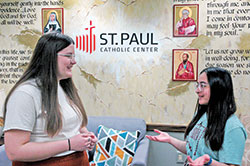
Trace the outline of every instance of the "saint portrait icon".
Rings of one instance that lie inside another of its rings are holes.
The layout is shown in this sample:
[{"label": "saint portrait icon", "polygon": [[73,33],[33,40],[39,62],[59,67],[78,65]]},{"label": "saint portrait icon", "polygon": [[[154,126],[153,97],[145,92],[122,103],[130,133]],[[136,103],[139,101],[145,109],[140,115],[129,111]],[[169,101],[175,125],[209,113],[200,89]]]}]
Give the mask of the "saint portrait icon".
[{"label": "saint portrait icon", "polygon": [[63,33],[63,8],[43,8],[42,11],[42,23],[43,31],[44,35],[46,33],[52,32]]},{"label": "saint portrait icon", "polygon": [[191,5],[189,4],[183,4],[181,5],[174,5],[174,24],[173,22],[174,28],[173,26],[174,32],[174,37],[197,37],[198,35],[198,30],[199,6],[196,4]]},{"label": "saint portrait icon", "polygon": [[174,49],[173,52],[173,70],[172,72],[173,80],[178,81],[194,81],[197,79],[198,61],[198,50],[196,49]]}]

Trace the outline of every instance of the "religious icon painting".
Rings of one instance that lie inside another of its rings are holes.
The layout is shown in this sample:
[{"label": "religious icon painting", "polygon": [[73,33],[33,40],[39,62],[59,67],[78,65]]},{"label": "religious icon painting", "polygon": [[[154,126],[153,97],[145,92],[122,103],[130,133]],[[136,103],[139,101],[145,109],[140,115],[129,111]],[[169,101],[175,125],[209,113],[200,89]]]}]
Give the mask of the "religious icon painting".
[{"label": "religious icon painting", "polygon": [[50,33],[48,32],[53,32],[64,33],[64,13],[63,8],[42,8],[42,30],[43,34]]},{"label": "religious icon painting", "polygon": [[198,36],[199,26],[199,5],[197,4],[179,4],[173,6],[173,36],[176,37],[196,37]]},{"label": "religious icon painting", "polygon": [[198,49],[173,49],[172,62],[172,80],[175,81],[196,81],[198,76]]}]

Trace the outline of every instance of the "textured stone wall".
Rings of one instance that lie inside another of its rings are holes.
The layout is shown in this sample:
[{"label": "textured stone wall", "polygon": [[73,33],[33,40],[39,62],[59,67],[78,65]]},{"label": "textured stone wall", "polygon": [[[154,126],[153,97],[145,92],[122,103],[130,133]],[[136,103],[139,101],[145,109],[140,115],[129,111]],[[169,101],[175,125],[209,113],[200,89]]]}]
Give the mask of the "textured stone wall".
[{"label": "textured stone wall", "polygon": [[[33,19],[27,19],[26,21],[31,21],[30,24],[17,25],[17,21],[14,25],[0,24],[0,53],[1,62],[3,62],[2,58],[17,55],[11,52],[13,49],[19,51],[26,50],[24,54],[19,53],[18,56],[30,57],[38,39],[42,34],[42,8],[64,8],[64,33],[69,35],[76,41],[76,36],[88,34],[85,28],[90,28],[90,22],[92,20],[93,32],[96,36],[96,50],[91,54],[76,49],[76,56],[77,64],[73,70],[74,74],[73,78],[78,89],[88,115],[135,117],[139,117],[145,119],[147,123],[160,124],[165,124],[186,125],[192,118],[197,99],[194,87],[195,83],[191,81],[172,81],[172,53],[173,49],[199,49],[198,62],[198,72],[215,62],[233,72],[232,73],[234,84],[235,95],[237,103],[237,113],[249,133],[250,128],[249,111],[250,105],[249,101],[250,97],[250,75],[237,74],[238,66],[230,67],[226,64],[233,63],[235,64],[244,62],[244,66],[241,71],[248,71],[247,65],[250,59],[243,61],[242,57],[249,57],[249,52],[245,51],[250,49],[250,37],[249,23],[242,28],[233,27],[233,22],[246,23],[243,21],[225,21],[223,22],[215,21],[220,16],[248,16],[249,13],[242,14],[239,9],[249,9],[250,0],[242,0],[241,3],[246,2],[244,7],[242,3],[235,7],[235,14],[209,14],[211,20],[207,20],[207,16],[210,11],[214,12],[217,8],[209,5],[209,1],[195,0],[188,1],[166,0],[93,0],[87,1],[66,0],[62,1],[54,1],[49,5],[43,4],[36,6],[27,6],[27,9],[36,9],[31,14],[35,15]],[[197,37],[173,37],[173,4],[199,4],[199,16],[196,20],[199,25]],[[127,33],[131,37],[133,33],[146,35],[148,33],[153,34],[153,41],[159,45],[150,45],[144,46],[133,43],[130,45],[128,41],[121,45],[119,36],[117,37],[118,45],[112,45],[110,38],[107,45],[100,45],[105,41],[100,39],[101,33]],[[0,82],[1,104],[3,99],[13,84]],[[101,47],[121,47],[126,48],[131,47],[130,52],[112,51],[105,52],[101,51]],[[248,137],[243,164],[245,166],[250,164],[249,137]],[[224,36],[212,35],[209,33],[216,30],[209,28],[208,24],[218,24],[218,30],[224,31]],[[132,51],[133,47],[156,47],[157,51],[136,52]],[[28,60],[23,60],[19,59],[13,62],[24,62],[16,67],[18,71],[16,74],[21,74],[27,65]],[[235,61],[229,58],[219,61],[208,61],[209,58],[215,57],[219,58],[220,54],[223,58],[230,56],[234,58],[238,56],[241,61]],[[229,7],[216,7],[222,10],[227,8],[231,10],[230,3],[237,3],[237,1],[229,0],[230,1],[222,0],[220,2],[229,3]],[[19,79],[14,76],[10,75],[12,80]],[[8,74],[8,71],[1,71],[1,74]],[[231,30],[229,34],[226,36],[226,30]],[[20,17],[15,20],[24,21]],[[2,50],[10,50],[8,54]],[[221,28],[219,23],[225,23]],[[0,23],[5,19],[2,16]],[[235,29],[237,29],[237,33],[233,34]],[[230,27],[225,27],[228,22]],[[9,79],[2,76],[1,79]],[[29,2],[24,0],[18,2]],[[243,53],[236,50],[243,50]],[[1,0],[0,3],[6,2]],[[8,8],[3,6],[2,9]],[[4,14],[2,10],[0,14]],[[220,52],[212,51],[212,49]]]}]

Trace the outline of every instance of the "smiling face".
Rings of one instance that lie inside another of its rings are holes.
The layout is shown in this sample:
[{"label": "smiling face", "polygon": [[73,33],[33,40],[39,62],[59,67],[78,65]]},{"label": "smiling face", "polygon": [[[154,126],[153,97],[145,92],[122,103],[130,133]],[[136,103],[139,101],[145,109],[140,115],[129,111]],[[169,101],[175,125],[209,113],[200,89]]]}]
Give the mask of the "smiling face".
[{"label": "smiling face", "polygon": [[207,105],[209,103],[210,97],[210,87],[208,81],[207,75],[204,71],[199,77],[197,83],[196,90],[195,92],[197,93],[200,106],[201,105]]},{"label": "smiling face", "polygon": [[75,45],[71,44],[69,46],[58,52],[57,60],[58,66],[58,70],[57,79],[60,80],[70,78],[72,77],[72,68],[75,63],[76,65],[76,62],[74,58],[70,59],[72,58],[65,56],[62,55],[73,55],[75,54],[74,50],[74,46]]}]

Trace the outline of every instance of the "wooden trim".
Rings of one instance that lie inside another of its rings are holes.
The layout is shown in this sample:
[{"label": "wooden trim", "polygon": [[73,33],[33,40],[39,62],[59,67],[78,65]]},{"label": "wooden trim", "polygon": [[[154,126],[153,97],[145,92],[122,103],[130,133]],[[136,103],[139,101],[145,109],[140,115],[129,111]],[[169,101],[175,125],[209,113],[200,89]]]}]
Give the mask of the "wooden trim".
[{"label": "wooden trim", "polygon": [[0,137],[0,146],[4,144],[4,138],[2,137]]},{"label": "wooden trim", "polygon": [[147,124],[147,131],[154,131],[152,130],[156,129],[166,132],[182,132],[184,133],[186,129],[186,126],[184,125],[172,125],[156,124]]},{"label": "wooden trim", "polygon": [[[4,123],[4,121],[2,117],[0,117],[0,127],[3,127]],[[4,138],[0,136],[0,146],[4,144]],[[0,128],[0,130],[1,130],[1,129]]]},{"label": "wooden trim", "polygon": [[4,121],[2,117],[0,117],[0,126],[3,126],[4,125]]}]

